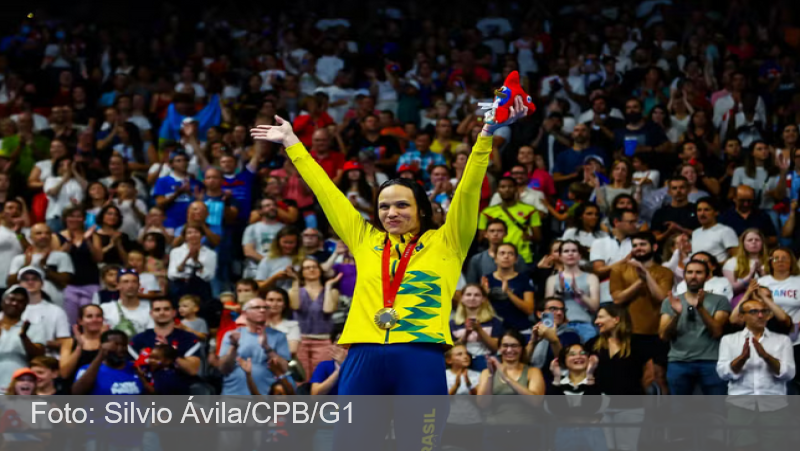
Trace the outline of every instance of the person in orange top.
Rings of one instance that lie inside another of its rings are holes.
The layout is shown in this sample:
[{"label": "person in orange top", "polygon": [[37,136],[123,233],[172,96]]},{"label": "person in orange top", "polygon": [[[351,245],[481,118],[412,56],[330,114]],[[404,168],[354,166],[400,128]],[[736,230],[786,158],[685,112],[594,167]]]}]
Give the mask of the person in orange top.
[{"label": "person in orange top", "polygon": [[388,110],[380,111],[379,120],[381,128],[380,134],[384,136],[392,136],[396,138],[400,147],[402,152],[405,153],[407,147],[409,142],[409,137],[405,129],[397,124],[394,113]]},{"label": "person in orange top", "polygon": [[632,247],[631,254],[620,264],[612,266],[610,277],[610,291],[614,304],[627,307],[632,320],[632,342],[636,342],[635,346],[647,352],[647,359],[653,361],[655,378],[660,387],[667,393],[666,375],[665,371],[667,360],[668,347],[661,341],[658,334],[659,330],[660,312],[662,303],[669,293],[673,284],[673,273],[653,260],[657,247],[655,236],[650,232],[638,232],[631,237]]}]

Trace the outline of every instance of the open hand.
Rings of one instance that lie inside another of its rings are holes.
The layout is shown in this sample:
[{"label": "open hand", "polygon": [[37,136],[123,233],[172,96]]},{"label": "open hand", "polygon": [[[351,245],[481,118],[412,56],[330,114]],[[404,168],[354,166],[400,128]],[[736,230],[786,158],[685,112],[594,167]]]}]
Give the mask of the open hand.
[{"label": "open hand", "polygon": [[287,147],[296,143],[299,142],[294,132],[290,123],[282,118],[276,115],[275,120],[277,125],[259,125],[251,130],[251,137],[255,140],[265,140],[275,143],[282,144]]}]

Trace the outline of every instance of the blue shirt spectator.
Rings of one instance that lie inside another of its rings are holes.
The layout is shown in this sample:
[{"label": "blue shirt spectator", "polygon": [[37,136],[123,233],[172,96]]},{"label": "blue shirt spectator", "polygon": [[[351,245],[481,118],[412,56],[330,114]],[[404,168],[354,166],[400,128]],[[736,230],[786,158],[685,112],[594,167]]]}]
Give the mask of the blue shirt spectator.
[{"label": "blue shirt spectator", "polygon": [[153,193],[156,198],[156,203],[164,210],[166,218],[163,225],[168,228],[176,228],[185,224],[189,205],[195,200],[193,193],[202,188],[201,184],[187,175],[188,158],[184,152],[178,151],[171,154],[171,173],[157,180],[154,187]]}]

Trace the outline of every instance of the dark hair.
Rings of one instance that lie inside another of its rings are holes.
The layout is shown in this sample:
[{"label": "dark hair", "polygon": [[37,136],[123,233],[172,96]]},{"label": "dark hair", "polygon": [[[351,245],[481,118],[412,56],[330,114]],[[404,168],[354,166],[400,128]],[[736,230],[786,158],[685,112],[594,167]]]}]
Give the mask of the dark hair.
[{"label": "dark hair", "polygon": [[236,282],[234,287],[240,285],[246,285],[250,287],[256,293],[258,292],[259,288],[258,284],[254,279],[250,278],[244,278],[242,279],[241,279]]},{"label": "dark hair", "polygon": [[559,364],[562,368],[566,368],[566,359],[570,350],[576,346],[582,348],[580,349],[588,354],[591,352],[583,343],[577,342],[566,346],[563,346],[559,353],[558,357]]},{"label": "dark hair", "polygon": [[500,184],[503,181],[510,181],[513,185],[515,188],[518,185],[515,179],[509,176],[503,176],[499,178],[498,177],[497,183],[498,189]]},{"label": "dark hair", "polygon": [[508,233],[508,225],[502,220],[498,218],[492,218],[487,221],[486,230],[488,230],[489,226],[499,224],[501,224],[506,234]]},{"label": "dark hair", "polygon": [[635,197],[629,194],[625,193],[621,193],[614,197],[611,203],[612,208],[617,209],[617,203],[622,199],[629,199],[631,202],[632,208],[631,210],[638,213],[639,209],[639,205]]},{"label": "dark hair", "polygon": [[610,224],[614,227],[616,221],[621,221],[625,213],[637,214],[634,210],[626,209],[612,209],[608,216]]},{"label": "dark hair", "polygon": [[522,346],[520,358],[520,361],[527,364],[528,362],[528,358],[527,354],[524,349],[527,343],[527,342],[520,332],[514,329],[506,329],[500,338],[498,344],[502,343],[503,338],[510,337],[518,341],[518,343]]},{"label": "dark hair", "polygon": [[81,214],[81,216],[85,217],[85,212],[81,205],[69,205],[63,209],[61,215],[62,219],[62,223],[66,226],[66,219],[73,214],[77,212]]},{"label": "dark hair", "polygon": [[118,222],[114,225],[109,226],[116,230],[120,228],[122,224],[122,214],[120,210],[117,206],[113,204],[109,204],[102,208],[99,213],[97,223],[101,228],[104,224],[103,223],[104,217],[107,212],[112,209],[116,210],[118,215]]},{"label": "dark hair", "polygon": [[509,243],[504,242],[499,244],[497,249],[499,250],[500,247],[510,247],[513,249],[514,249],[516,256],[519,257],[519,251],[516,245],[512,243],[509,242]]},{"label": "dark hair", "polygon": [[688,179],[681,175],[675,175],[668,180],[667,186],[669,187],[672,183],[676,181],[680,181],[689,185]]},{"label": "dark hair", "polygon": [[[756,169],[755,159],[753,155],[755,148],[759,145],[764,145],[769,147],[769,144],[763,140],[757,140],[752,142],[749,151],[745,154],[744,165],[746,175],[751,178],[756,178],[757,168]],[[774,162],[773,158],[768,157],[764,162],[764,170],[767,172],[768,176],[775,176],[779,171]]]},{"label": "dark hair", "polygon": [[101,182],[97,181],[89,183],[85,191],[85,196],[83,202],[83,206],[85,211],[89,211],[95,208],[92,202],[91,196],[89,195],[91,188],[95,185],[101,186],[105,194],[104,200],[108,200],[110,195],[109,191],[107,186]]},{"label": "dark hair", "polygon": [[699,264],[703,266],[707,277],[710,277],[712,274],[710,267],[705,261],[704,261],[692,259],[690,261],[686,263],[685,268],[686,270],[690,264]]},{"label": "dark hair", "polygon": [[156,303],[161,302],[165,302],[169,303],[170,307],[174,310],[174,307],[171,300],[167,298],[156,298],[150,302],[150,311],[154,308]]},{"label": "dark hair", "polygon": [[284,308],[281,315],[283,319],[289,319],[292,315],[292,310],[290,306],[289,295],[285,289],[277,287],[270,287],[264,291],[264,298],[266,298],[268,294],[274,292],[280,294],[283,299],[284,304]]},{"label": "dark hair", "polygon": [[66,155],[62,157],[57,159],[52,165],[51,170],[51,176],[55,177],[59,176],[58,172],[61,165],[64,161],[71,161],[72,159],[73,158],[68,155]]},{"label": "dark hair", "polygon": [[385,181],[380,187],[374,199],[374,204],[375,218],[373,222],[374,227],[383,232],[386,231],[379,218],[379,200],[381,192],[388,187],[398,185],[408,188],[412,191],[417,207],[417,213],[420,226],[420,236],[430,230],[434,230],[438,228],[433,221],[433,211],[431,202],[423,186],[412,180],[400,178]]},{"label": "dark hair", "polygon": [[330,336],[331,343],[336,344],[337,340],[337,337],[341,336],[343,332],[344,328],[344,324],[338,324],[333,326]]},{"label": "dark hair", "polygon": [[169,361],[174,362],[179,356],[177,349],[172,346],[168,344],[162,344],[158,344],[154,346],[153,351],[158,350],[162,352],[165,360]]},{"label": "dark hair", "polygon": [[47,356],[38,356],[31,359],[30,364],[30,368],[37,367],[42,367],[47,369],[51,371],[59,371],[59,361],[53,357]]},{"label": "dark hair", "polygon": [[125,122],[123,125],[124,130],[128,133],[130,144],[133,150],[132,154],[137,163],[146,163],[144,152],[144,144],[141,138],[141,133],[139,127],[130,122]]},{"label": "dark hair", "polygon": [[160,260],[164,259],[166,255],[166,238],[163,233],[155,232],[148,232],[144,237],[143,242],[149,238],[153,238],[156,242],[156,249],[146,256],[150,256]]},{"label": "dark hair", "polygon": [[87,304],[85,305],[84,305],[79,308],[78,317],[80,319],[84,317],[85,313],[85,311],[92,307],[94,307],[98,309],[101,313],[101,315],[104,315],[104,312],[100,305],[94,304]]},{"label": "dark hair", "polygon": [[540,302],[536,305],[536,310],[540,312],[544,311],[546,306],[548,302],[554,301],[559,302],[563,305],[562,306],[566,307],[566,305],[565,300],[560,297],[556,296],[551,296],[545,298]]},{"label": "dark hair", "polygon": [[634,234],[630,237],[631,241],[636,240],[643,240],[648,241],[651,246],[655,246],[657,243],[655,236],[652,232],[648,231],[641,231]]},{"label": "dark hair", "polygon": [[100,341],[101,343],[105,343],[109,341],[113,336],[119,337],[127,343],[128,341],[128,337],[126,333],[120,330],[112,329],[106,331],[101,334]]},{"label": "dark hair", "polygon": [[709,196],[705,196],[697,200],[695,204],[698,206],[702,203],[706,203],[708,205],[715,211],[719,211],[718,204],[718,202],[713,198]]},{"label": "dark hair", "polygon": [[[692,254],[690,261],[695,259],[696,256],[701,254],[707,257],[710,264],[711,265],[707,264],[709,276],[722,276],[721,266],[717,258],[713,255],[705,251],[699,251]],[[711,269],[713,266],[713,270]]]},{"label": "dark hair", "polygon": [[363,169],[357,168],[359,169],[351,169],[343,173],[339,181],[338,186],[341,192],[347,195],[350,189],[351,181],[349,178],[347,173],[351,171],[357,171],[360,173],[360,177],[357,182],[357,191],[362,198],[368,202],[372,200],[374,191],[367,181],[365,173]]},{"label": "dark hair", "polygon": [[[589,202],[584,202],[579,205],[576,210],[574,216],[574,225],[578,232],[583,231],[584,229],[584,223],[582,217],[586,210],[593,208],[600,214],[599,207],[595,203]],[[599,219],[591,231],[592,234],[596,236],[600,231],[600,222]]]}]

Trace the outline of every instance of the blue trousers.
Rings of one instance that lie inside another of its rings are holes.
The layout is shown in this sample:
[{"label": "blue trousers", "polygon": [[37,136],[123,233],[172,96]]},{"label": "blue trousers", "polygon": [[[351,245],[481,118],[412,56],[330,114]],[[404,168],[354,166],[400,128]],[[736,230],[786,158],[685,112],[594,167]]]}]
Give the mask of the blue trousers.
[{"label": "blue trousers", "polygon": [[692,362],[669,362],[667,370],[667,380],[671,395],[693,395],[698,383],[704,395],[727,395],[727,383],[720,378],[716,370],[716,361],[694,361]]},{"label": "blue trousers", "polygon": [[[416,450],[433,451],[439,449],[439,443],[449,412],[449,400],[445,375],[444,350],[440,344],[407,344],[355,344],[350,347],[347,357],[340,370],[339,389],[339,403],[353,401],[352,422],[337,422],[334,438],[334,451],[351,451],[367,444],[379,449],[389,430],[389,420],[393,418],[397,451]],[[398,396],[374,396],[354,398],[349,395],[402,395]]]}]

